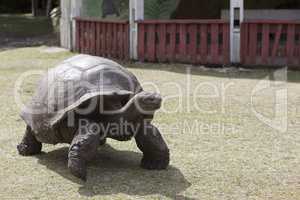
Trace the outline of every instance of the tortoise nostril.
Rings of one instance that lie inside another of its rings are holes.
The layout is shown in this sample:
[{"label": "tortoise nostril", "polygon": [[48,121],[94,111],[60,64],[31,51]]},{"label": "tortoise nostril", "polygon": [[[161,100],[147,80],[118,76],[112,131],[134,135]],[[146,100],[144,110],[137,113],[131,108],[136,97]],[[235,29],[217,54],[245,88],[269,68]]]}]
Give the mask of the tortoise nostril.
[{"label": "tortoise nostril", "polygon": [[156,99],[153,97],[149,97],[149,101],[154,101]]}]

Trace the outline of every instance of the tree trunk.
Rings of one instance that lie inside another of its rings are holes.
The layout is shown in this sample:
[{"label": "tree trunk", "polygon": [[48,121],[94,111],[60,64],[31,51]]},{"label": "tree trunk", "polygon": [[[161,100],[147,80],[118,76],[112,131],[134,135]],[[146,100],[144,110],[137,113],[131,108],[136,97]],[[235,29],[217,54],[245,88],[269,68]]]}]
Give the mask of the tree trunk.
[{"label": "tree trunk", "polygon": [[49,17],[50,15],[51,10],[52,6],[52,0],[47,0],[46,9],[46,16]]},{"label": "tree trunk", "polygon": [[38,0],[31,0],[32,4],[32,14],[34,17],[37,16],[37,10],[38,4]]}]

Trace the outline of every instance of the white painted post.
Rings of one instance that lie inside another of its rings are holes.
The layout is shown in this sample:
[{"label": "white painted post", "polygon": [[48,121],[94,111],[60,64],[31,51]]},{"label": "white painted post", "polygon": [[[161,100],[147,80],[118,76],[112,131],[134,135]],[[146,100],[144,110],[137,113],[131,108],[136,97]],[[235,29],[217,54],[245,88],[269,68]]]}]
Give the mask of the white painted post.
[{"label": "white painted post", "polygon": [[74,18],[75,17],[81,16],[82,0],[61,0],[61,11],[60,30],[60,34],[61,46],[68,49],[73,50],[74,50],[76,42],[76,24]]},{"label": "white painted post", "polygon": [[70,19],[72,24],[71,27],[72,27],[71,34],[71,38],[72,44],[71,48],[73,51],[76,47],[76,20],[73,18],[78,17],[80,17],[82,14],[82,2],[83,4],[82,0],[71,0],[71,14]]},{"label": "white painted post", "polygon": [[244,0],[230,0],[230,55],[231,63],[240,63],[240,34],[241,24],[244,20]]},{"label": "white painted post", "polygon": [[136,60],[138,59],[138,25],[137,20],[143,20],[144,18],[144,0],[130,0],[130,9],[129,7],[130,13],[130,54],[130,58]]},{"label": "white painted post", "polygon": [[60,45],[65,48],[70,49],[70,31],[71,29],[69,20],[70,16],[70,0],[60,0],[61,11],[60,28]]}]

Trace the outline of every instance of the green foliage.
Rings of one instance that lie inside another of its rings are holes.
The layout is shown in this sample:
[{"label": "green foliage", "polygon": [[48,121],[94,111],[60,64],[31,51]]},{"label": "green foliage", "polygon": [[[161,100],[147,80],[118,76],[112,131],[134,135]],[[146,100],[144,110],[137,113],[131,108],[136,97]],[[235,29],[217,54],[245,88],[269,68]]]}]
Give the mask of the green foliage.
[{"label": "green foliage", "polygon": [[30,12],[31,6],[31,0],[0,0],[0,13],[21,13]]},{"label": "green foliage", "polygon": [[[102,6],[103,0],[85,0],[84,5],[84,16],[89,17],[94,17],[98,18],[102,17]],[[109,16],[106,18],[121,19],[125,19],[125,20],[129,19],[129,0],[118,0],[118,7],[120,14],[120,16],[119,17],[113,16]]]},{"label": "green foliage", "polygon": [[125,20],[129,19],[129,0],[119,0],[120,15],[120,19],[127,19]]},{"label": "green foliage", "polygon": [[102,0],[87,0],[83,1],[84,12],[84,16],[89,17],[101,17],[102,15]]},{"label": "green foliage", "polygon": [[148,19],[169,19],[172,13],[177,8],[178,0],[145,0],[145,18]]},{"label": "green foliage", "polygon": [[[148,19],[169,19],[172,13],[176,8],[179,1],[180,0],[145,0],[145,18]],[[85,16],[92,17],[101,17],[102,15],[102,0],[86,0],[84,4]],[[118,8],[120,12],[120,16],[119,17],[113,16],[114,17],[110,16],[107,18],[128,19],[129,17],[129,0],[119,0],[118,3]]]},{"label": "green foliage", "polygon": [[[180,10],[179,16],[186,15],[185,12],[188,12],[189,16],[193,16],[192,12],[195,12],[194,16],[196,18],[200,16],[210,15],[218,15],[220,9],[229,8],[229,0],[211,0],[208,2],[204,0],[144,0],[145,4],[145,19],[169,19],[174,12],[176,10],[179,3],[184,8]],[[245,0],[245,7],[249,9],[286,8],[295,8],[300,7],[299,0]],[[84,15],[88,17],[102,17],[102,0],[84,0]],[[129,0],[118,0],[120,15],[119,17],[114,16],[110,16],[107,18],[122,19],[128,19],[129,15]],[[191,9],[196,6],[200,9]],[[198,6],[202,4],[205,6]],[[189,7],[191,4],[192,8]],[[0,2],[4,0],[0,0]]]}]

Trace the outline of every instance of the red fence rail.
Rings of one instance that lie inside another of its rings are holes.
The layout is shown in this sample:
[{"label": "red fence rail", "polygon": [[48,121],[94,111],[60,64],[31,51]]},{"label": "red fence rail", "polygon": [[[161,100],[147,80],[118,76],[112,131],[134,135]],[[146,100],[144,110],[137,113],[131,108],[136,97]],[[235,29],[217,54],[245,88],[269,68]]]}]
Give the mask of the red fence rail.
[{"label": "red fence rail", "polygon": [[229,46],[229,23],[221,20],[160,20],[158,21],[150,20],[140,21],[138,27],[138,55],[140,61],[159,62],[181,62],[195,64],[226,64],[230,63]]},{"label": "red fence rail", "polygon": [[[230,63],[230,47],[229,23],[221,20],[147,20],[138,22],[138,57],[140,61],[159,62],[180,62],[194,64],[214,64],[221,65]],[[293,21],[273,20],[257,20],[255,21],[247,21],[242,24],[241,31],[241,64],[246,65],[270,65],[274,66],[279,65],[289,65],[293,66],[300,65],[300,22]],[[81,53],[127,60],[129,57],[129,21],[114,21],[80,18],[76,18],[76,50]]]},{"label": "red fence rail", "polygon": [[81,53],[94,55],[99,56],[115,58],[122,59],[129,59],[129,21],[112,21],[80,18],[76,18],[76,50]]},{"label": "red fence rail", "polygon": [[286,21],[272,21],[260,20],[258,21],[250,21],[242,23],[241,36],[241,60],[242,64],[247,65],[300,65],[300,22]]}]

